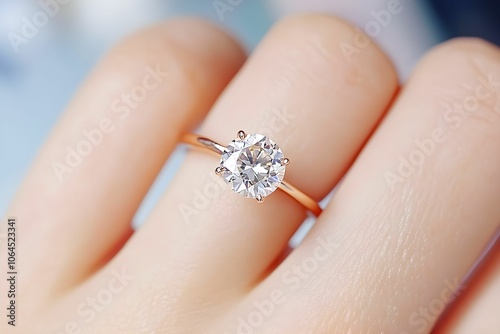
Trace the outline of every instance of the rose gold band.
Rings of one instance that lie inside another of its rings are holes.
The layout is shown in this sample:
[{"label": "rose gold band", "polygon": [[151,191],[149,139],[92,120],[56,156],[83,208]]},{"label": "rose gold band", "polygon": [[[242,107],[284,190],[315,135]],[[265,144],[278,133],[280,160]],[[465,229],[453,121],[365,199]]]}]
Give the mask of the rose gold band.
[{"label": "rose gold band", "polygon": [[[279,188],[293,198],[302,205],[315,216],[318,217],[322,213],[322,209],[316,201],[293,186],[285,181],[283,181],[279,186]],[[195,134],[186,134],[180,139],[183,143],[214,153],[218,154],[219,156],[225,151],[225,147],[212,140],[205,137],[199,136]]]}]

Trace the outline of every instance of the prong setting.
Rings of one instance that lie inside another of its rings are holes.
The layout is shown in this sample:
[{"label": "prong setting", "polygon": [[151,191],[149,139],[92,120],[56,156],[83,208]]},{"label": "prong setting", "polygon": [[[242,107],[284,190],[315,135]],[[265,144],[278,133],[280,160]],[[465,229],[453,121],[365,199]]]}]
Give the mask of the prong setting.
[{"label": "prong setting", "polygon": [[282,164],[282,165],[286,165],[285,166],[289,165],[290,161],[290,159],[285,157],[284,159],[283,157]]},{"label": "prong setting", "polygon": [[263,203],[264,201],[264,197],[262,195],[258,194],[256,197],[257,202],[259,203]]},{"label": "prong setting", "polygon": [[215,170],[215,174],[219,176],[221,176],[224,171],[224,168],[220,166],[218,166]]},{"label": "prong setting", "polygon": [[241,140],[245,139],[246,135],[246,133],[242,130],[240,130],[239,132],[238,130],[237,137]]}]

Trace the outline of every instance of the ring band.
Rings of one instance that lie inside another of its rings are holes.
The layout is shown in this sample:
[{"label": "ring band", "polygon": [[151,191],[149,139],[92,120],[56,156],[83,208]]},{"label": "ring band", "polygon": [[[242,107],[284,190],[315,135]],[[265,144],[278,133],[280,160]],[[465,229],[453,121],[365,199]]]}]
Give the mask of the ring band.
[{"label": "ring band", "polygon": [[283,157],[280,149],[274,142],[262,135],[247,135],[244,131],[239,131],[236,139],[226,147],[208,138],[190,133],[184,135],[181,139],[183,143],[218,155],[221,159],[221,164],[216,169],[216,173],[223,176],[227,183],[233,183],[233,190],[248,197],[256,198],[258,202],[262,202],[264,198],[278,188],[293,198],[308,210],[312,214],[317,217],[322,213],[322,209],[316,201],[292,185],[283,180],[285,167],[290,163],[288,159]]}]

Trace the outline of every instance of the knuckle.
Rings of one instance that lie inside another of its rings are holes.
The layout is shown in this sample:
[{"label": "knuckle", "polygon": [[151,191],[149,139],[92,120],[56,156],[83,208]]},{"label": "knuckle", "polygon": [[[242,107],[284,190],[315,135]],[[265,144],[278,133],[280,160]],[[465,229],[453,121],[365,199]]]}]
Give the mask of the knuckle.
[{"label": "knuckle", "polygon": [[481,128],[478,133],[487,134],[486,130],[492,128],[497,132],[500,125],[500,53],[497,47],[483,40],[475,38],[457,38],[441,45],[432,50],[424,61],[424,73],[428,75],[430,84],[434,91],[435,97],[438,101],[440,110],[444,110],[445,116],[451,119],[455,118],[458,125],[463,120],[469,119],[471,123]]},{"label": "knuckle", "polygon": [[300,73],[300,79],[331,84],[336,82],[343,87],[372,91],[379,93],[390,91],[387,87],[395,87],[397,83],[397,75],[392,63],[382,50],[357,28],[333,16],[322,14],[300,14],[288,17],[280,21],[273,30],[273,37],[280,40],[281,48],[277,50],[283,63],[282,68],[288,68],[291,72],[296,71]]}]

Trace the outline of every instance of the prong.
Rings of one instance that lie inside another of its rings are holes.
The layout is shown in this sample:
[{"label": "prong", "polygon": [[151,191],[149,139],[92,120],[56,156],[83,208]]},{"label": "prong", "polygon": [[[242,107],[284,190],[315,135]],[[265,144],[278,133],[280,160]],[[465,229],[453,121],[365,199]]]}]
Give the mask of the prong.
[{"label": "prong", "polygon": [[223,167],[219,166],[215,169],[215,174],[219,176],[221,176],[224,170]]},{"label": "prong", "polygon": [[241,140],[245,139],[246,135],[246,134],[243,130],[239,130],[241,131],[238,131],[237,135],[240,140]]},{"label": "prong", "polygon": [[289,158],[285,158],[282,160],[282,164],[286,166],[287,165],[289,165],[290,161],[290,159]]},{"label": "prong", "polygon": [[258,203],[262,203],[264,202],[264,198],[263,196],[259,194],[259,195],[256,196],[256,199]]}]

